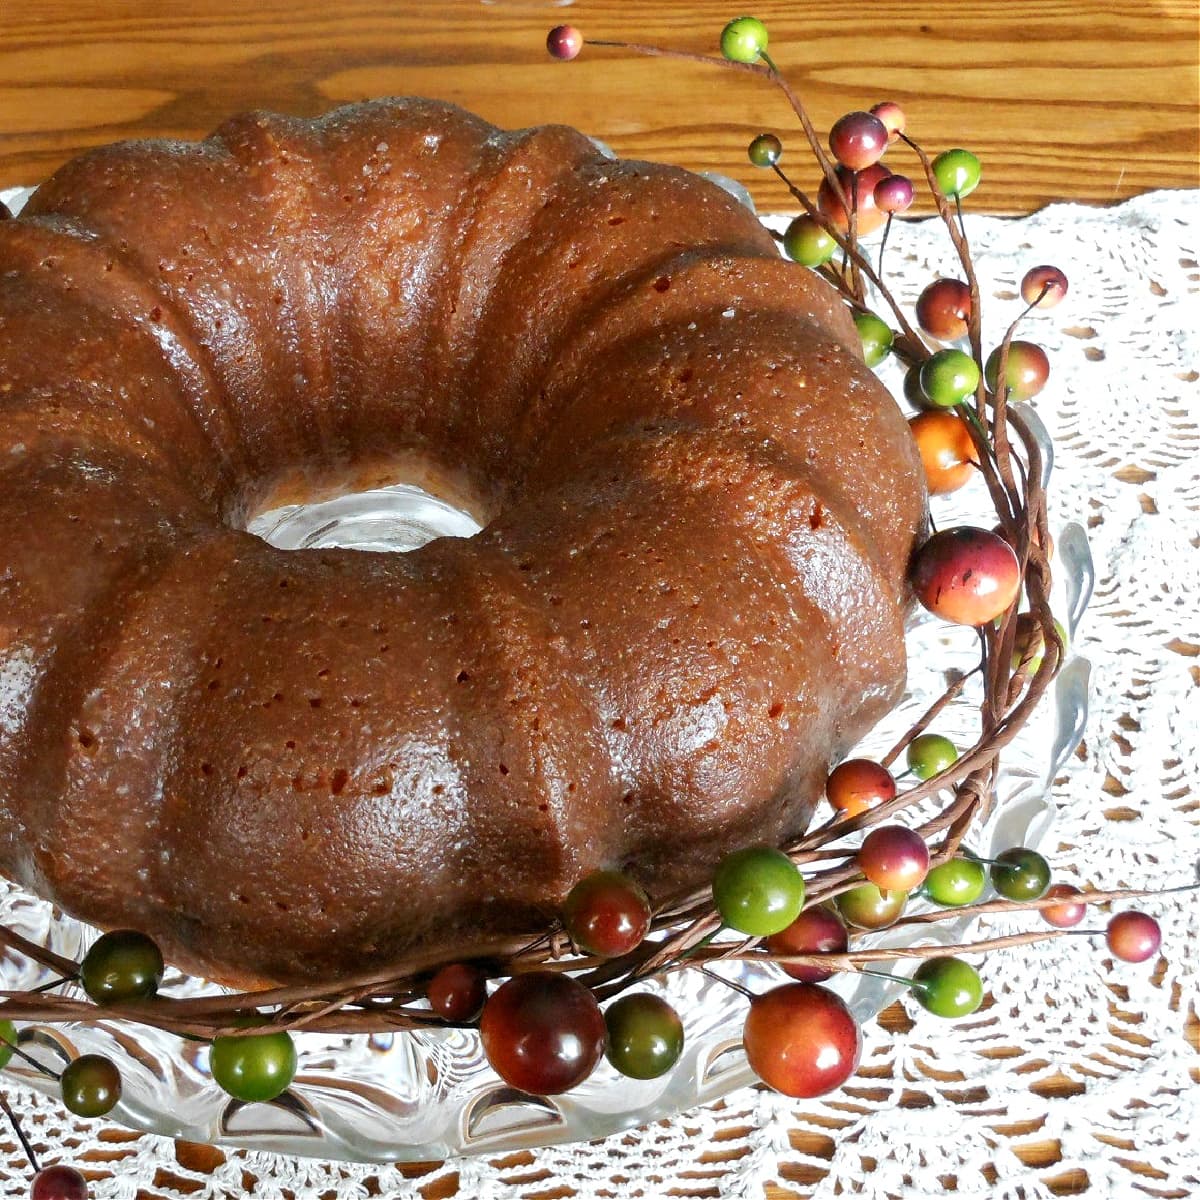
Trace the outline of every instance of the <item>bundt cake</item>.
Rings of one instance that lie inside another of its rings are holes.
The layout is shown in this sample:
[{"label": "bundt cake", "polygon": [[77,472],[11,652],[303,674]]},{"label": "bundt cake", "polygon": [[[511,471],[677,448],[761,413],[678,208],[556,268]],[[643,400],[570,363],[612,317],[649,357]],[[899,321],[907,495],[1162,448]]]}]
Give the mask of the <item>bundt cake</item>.
[{"label": "bundt cake", "polygon": [[[613,159],[564,126],[505,133],[449,104],[394,98],[345,108],[314,121],[257,113],[235,117],[202,143],[128,142],[90,152],[60,168],[0,234],[0,870],[87,922],[146,931],[183,968],[240,984],[324,978],[384,966],[415,948],[456,947],[543,927],[574,882],[600,865],[627,868],[658,894],[704,880],[728,848],[795,835],[808,823],[828,767],[896,700],[905,675],[906,566],[927,512],[920,462],[899,410],[865,365],[845,306],[815,273],[785,262],[756,218],[716,185],[675,168]],[[246,532],[247,521],[272,503],[417,476],[465,502],[485,528],[471,539],[441,538],[410,554],[276,549]]]}]

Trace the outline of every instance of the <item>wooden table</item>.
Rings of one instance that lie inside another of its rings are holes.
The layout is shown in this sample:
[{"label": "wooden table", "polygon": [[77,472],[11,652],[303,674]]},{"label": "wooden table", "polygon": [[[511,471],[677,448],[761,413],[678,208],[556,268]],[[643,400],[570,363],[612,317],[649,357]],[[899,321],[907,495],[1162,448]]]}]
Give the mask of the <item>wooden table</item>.
[{"label": "wooden table", "polygon": [[[782,187],[745,163],[745,145],[761,128],[799,135],[779,93],[759,80],[596,48],[568,66],[549,60],[542,43],[547,27],[567,18],[594,38],[654,41],[699,52],[715,52],[719,30],[738,5],[722,0],[663,0],[634,6],[626,0],[580,0],[566,9],[542,0],[154,0],[10,0],[0,6],[0,186],[37,181],[84,147],[144,135],[201,136],[234,111],[257,106],[313,115],[343,101],[410,92],[453,100],[504,126],[563,121],[607,140],[621,155],[670,161],[742,177],[766,210],[795,207]],[[1025,212],[1058,198],[1108,203],[1157,187],[1197,187],[1197,12],[1194,0],[860,0],[853,6],[764,0],[749,7],[768,23],[777,60],[804,96],[821,131],[843,112],[889,97],[905,106],[913,133],[932,151],[961,144],[981,155],[986,180],[972,204],[992,212]]]},{"label": "wooden table", "polygon": [[[85,147],[140,135],[200,137],[232,112],[255,106],[312,115],[339,103],[396,92],[423,94],[456,101],[501,125],[520,126],[552,121],[575,125],[608,141],[620,155],[669,161],[742,178],[765,210],[795,208],[783,188],[745,163],[745,144],[760,129],[776,129],[787,141],[799,135],[780,95],[761,81],[688,63],[643,59],[619,50],[589,49],[571,66],[548,60],[544,31],[565,18],[594,38],[648,41],[703,53],[715,52],[719,29],[739,5],[707,0],[662,0],[636,7],[622,0],[579,0],[568,8],[525,0],[390,0],[40,0],[26,4],[0,5],[0,186],[36,182]],[[1156,187],[1198,187],[1197,11],[1193,0],[860,0],[846,7],[763,0],[750,8],[770,26],[772,50],[823,132],[841,112],[888,98],[904,105],[912,133],[931,151],[962,144],[982,157],[985,182],[971,203],[983,211],[1020,214],[1059,198],[1107,204]],[[1053,1174],[1054,1146],[1032,1139],[1021,1154],[1046,1170],[1055,1194],[1072,1194],[1084,1186],[1076,1173]],[[204,1171],[222,1161],[222,1150],[179,1144],[180,1163]],[[886,1025],[904,1021],[896,1007],[883,1016]],[[116,1144],[136,1136],[112,1131]]]}]

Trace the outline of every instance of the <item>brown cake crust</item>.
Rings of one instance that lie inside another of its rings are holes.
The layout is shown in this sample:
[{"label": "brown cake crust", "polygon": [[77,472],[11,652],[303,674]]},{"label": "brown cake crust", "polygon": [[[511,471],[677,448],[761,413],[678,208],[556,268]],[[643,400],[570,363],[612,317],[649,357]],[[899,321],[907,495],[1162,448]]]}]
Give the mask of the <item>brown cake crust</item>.
[{"label": "brown cake crust", "polygon": [[[907,562],[927,513],[921,465],[898,408],[862,362],[856,332],[839,298],[811,272],[784,262],[756,218],[712,184],[667,166],[611,160],[566,127],[504,133],[451,105],[407,98],[352,106],[313,122],[260,113],[236,117],[202,143],[130,142],[89,153],[60,169],[0,235],[0,871],[94,924],[147,931],[181,965],[230,982],[294,981],[383,967],[410,949],[541,927],[579,876],[601,865],[629,868],[658,894],[703,880],[729,847],[780,840],[805,828],[829,766],[896,700],[903,685]],[[455,480],[487,527],[472,540],[442,539],[408,555],[277,550],[244,532],[245,520],[275,495],[416,470]]]}]

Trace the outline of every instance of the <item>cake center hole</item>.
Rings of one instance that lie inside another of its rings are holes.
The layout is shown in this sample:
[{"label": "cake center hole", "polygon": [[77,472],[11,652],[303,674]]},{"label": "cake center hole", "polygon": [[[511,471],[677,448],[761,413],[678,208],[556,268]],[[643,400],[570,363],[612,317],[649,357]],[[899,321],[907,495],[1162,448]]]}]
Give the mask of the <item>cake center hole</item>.
[{"label": "cake center hole", "polygon": [[482,528],[473,515],[414,484],[403,483],[347,494],[311,503],[290,504],[259,513],[249,523],[246,530],[279,549],[316,549],[337,547],[384,553],[411,551],[439,537],[470,537]]}]

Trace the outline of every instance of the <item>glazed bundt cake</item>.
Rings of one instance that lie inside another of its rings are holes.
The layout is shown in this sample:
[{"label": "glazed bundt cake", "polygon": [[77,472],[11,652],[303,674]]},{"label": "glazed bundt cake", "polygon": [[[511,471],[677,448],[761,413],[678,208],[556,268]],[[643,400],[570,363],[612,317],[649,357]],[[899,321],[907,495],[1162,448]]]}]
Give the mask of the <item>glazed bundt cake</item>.
[{"label": "glazed bundt cake", "polygon": [[[811,271],[786,263],[755,217],[714,184],[674,168],[612,159],[563,126],[505,133],[449,104],[402,98],[340,109],[315,122],[259,113],[236,117],[202,143],[132,142],[93,151],[61,168],[0,231],[0,870],[93,924],[144,930],[182,967],[231,982],[294,981],[382,967],[415,948],[457,946],[543,927],[577,879],[598,866],[627,868],[658,894],[704,880],[728,848],[792,836],[807,825],[828,768],[897,698],[905,675],[906,564],[926,517],[921,465],[898,408],[862,362],[856,331],[838,296]],[[465,502],[485,527],[472,539],[439,539],[410,554],[277,550],[244,530],[252,515],[279,501],[418,476]]]}]

